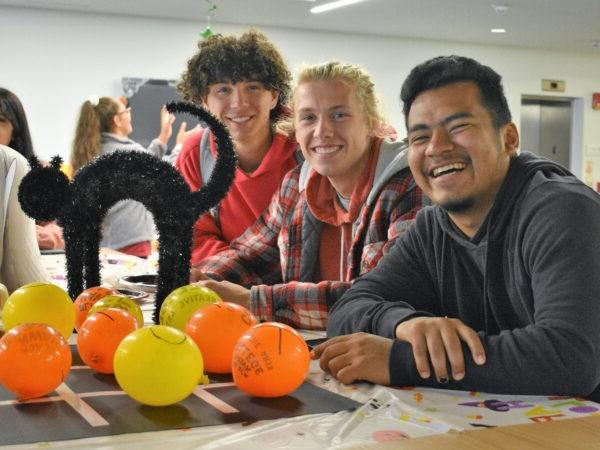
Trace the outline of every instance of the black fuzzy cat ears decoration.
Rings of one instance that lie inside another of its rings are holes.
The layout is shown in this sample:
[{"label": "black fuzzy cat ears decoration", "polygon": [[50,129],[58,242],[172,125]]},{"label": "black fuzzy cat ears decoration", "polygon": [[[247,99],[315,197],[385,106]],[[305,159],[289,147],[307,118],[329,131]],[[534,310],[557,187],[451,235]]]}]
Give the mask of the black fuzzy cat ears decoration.
[{"label": "black fuzzy cat ears decoration", "polygon": [[218,155],[215,167],[209,180],[199,191],[192,192],[180,174],[171,164],[148,153],[135,151],[117,151],[97,158],[78,170],[71,182],[60,170],[61,158],[55,155],[48,167],[42,166],[35,156],[29,159],[32,169],[23,179],[19,188],[18,198],[25,213],[37,221],[56,221],[63,229],[67,266],[68,294],[74,299],[85,288],[101,284],[100,273],[99,248],[102,222],[109,208],[119,201],[129,199],[139,201],[152,213],[159,236],[159,258],[158,281],[153,319],[157,324],[161,305],[168,294],[176,288],[189,283],[189,275],[193,225],[201,214],[216,206],[228,191],[234,179],[237,161],[231,139],[224,125],[202,108],[184,102],[172,102],[167,105],[167,110],[172,113],[187,113],[195,116],[209,126],[216,139]]}]

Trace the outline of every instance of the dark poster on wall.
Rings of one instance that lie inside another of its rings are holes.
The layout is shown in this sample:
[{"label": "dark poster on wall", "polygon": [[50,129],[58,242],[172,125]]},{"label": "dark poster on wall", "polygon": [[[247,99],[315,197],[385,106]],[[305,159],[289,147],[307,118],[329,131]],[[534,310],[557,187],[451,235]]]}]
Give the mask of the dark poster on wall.
[{"label": "dark poster on wall", "polygon": [[[176,87],[178,82],[174,80],[166,80],[126,77],[121,79],[124,95],[128,100],[128,104],[132,109],[132,120],[133,132],[129,137],[143,146],[148,147],[152,140],[157,137],[160,131],[160,110],[163,105],[171,101],[182,101],[183,99]],[[169,152],[175,145],[176,136],[180,125],[185,120],[188,130],[196,126],[198,120],[190,116],[177,116],[173,126],[173,131],[167,147]]]}]

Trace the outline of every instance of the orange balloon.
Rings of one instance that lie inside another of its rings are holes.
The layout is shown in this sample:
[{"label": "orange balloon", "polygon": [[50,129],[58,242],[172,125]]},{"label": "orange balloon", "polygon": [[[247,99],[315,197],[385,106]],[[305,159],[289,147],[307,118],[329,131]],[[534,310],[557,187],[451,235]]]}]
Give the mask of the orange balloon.
[{"label": "orange balloon", "polygon": [[309,350],[302,336],[294,329],[284,324],[273,322],[268,322],[254,326],[244,333],[236,344],[233,355],[232,371],[233,379],[238,388],[250,395],[261,397],[276,397],[286,395],[298,388],[303,382],[308,372],[310,363]]},{"label": "orange balloon", "polygon": [[242,334],[250,328],[258,323],[257,319],[252,313],[242,306],[234,303],[222,302],[208,305],[193,314],[184,329],[185,333],[189,335],[198,346],[203,356],[205,370],[214,373],[231,373],[233,352],[235,345]]},{"label": "orange balloon", "polygon": [[108,295],[117,295],[120,293],[116,290],[108,287],[100,286],[96,286],[94,287],[90,287],[79,294],[74,303],[76,313],[75,328],[78,332],[82,324],[87,318],[89,310],[97,301]]},{"label": "orange balloon", "polygon": [[70,370],[72,358],[68,343],[59,331],[46,324],[28,323],[14,327],[0,339],[0,383],[8,390],[16,394],[19,399],[24,400],[43,396],[53,391],[65,380]]},{"label": "orange balloon", "polygon": [[118,346],[123,339],[132,332],[138,329],[138,323],[135,317],[125,310],[114,308],[108,308],[102,310],[91,316],[83,323],[77,337],[77,348],[80,356],[83,362],[95,371],[103,373],[114,373],[113,363],[114,355]]}]

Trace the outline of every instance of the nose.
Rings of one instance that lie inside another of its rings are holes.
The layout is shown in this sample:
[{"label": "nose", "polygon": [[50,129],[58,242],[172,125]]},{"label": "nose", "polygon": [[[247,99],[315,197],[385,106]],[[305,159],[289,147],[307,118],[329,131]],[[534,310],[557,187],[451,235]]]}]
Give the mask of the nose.
[{"label": "nose", "polygon": [[448,151],[452,150],[453,143],[449,133],[444,127],[437,127],[432,130],[432,134],[429,141],[428,145],[426,149],[426,156],[434,157]]},{"label": "nose", "polygon": [[326,118],[319,118],[316,124],[315,131],[315,136],[321,138],[329,138],[333,136],[333,127],[330,121]]},{"label": "nose", "polygon": [[234,107],[238,107],[245,106],[247,103],[247,97],[244,90],[241,86],[235,86],[232,90],[230,98],[231,106]]}]

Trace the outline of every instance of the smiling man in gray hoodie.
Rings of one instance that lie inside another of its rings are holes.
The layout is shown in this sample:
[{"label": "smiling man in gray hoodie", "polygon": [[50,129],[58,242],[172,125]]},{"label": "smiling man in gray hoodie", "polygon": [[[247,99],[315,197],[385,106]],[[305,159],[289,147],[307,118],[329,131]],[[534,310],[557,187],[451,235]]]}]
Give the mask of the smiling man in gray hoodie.
[{"label": "smiling man in gray hoodie", "polygon": [[528,153],[517,154],[519,135],[511,117],[498,73],[467,57],[437,57],[414,68],[401,89],[409,143],[409,164],[416,182],[435,205],[420,212],[414,225],[402,236],[374,270],[358,279],[330,311],[327,334],[335,337],[315,349],[314,358],[320,358],[320,365],[346,384],[359,379],[398,386],[413,385],[516,394],[584,396],[600,400],[600,226],[600,196],[561,166]]}]

